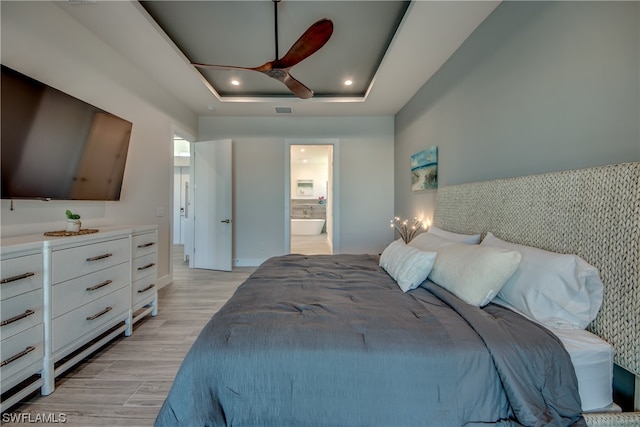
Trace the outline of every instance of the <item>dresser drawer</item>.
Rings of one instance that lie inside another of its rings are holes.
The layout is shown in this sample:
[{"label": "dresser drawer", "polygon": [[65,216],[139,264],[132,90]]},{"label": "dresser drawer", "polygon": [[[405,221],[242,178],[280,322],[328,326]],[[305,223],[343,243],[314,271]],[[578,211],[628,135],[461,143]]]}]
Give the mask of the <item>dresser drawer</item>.
[{"label": "dresser drawer", "polygon": [[78,307],[79,307],[128,285],[130,278],[129,263],[122,263],[78,278],[73,279],[57,284],[52,287],[52,317],[55,318]]},{"label": "dresser drawer", "polygon": [[7,259],[0,260],[0,273],[2,282],[0,285],[0,299],[4,300],[26,292],[42,288],[43,284],[43,259],[42,254],[33,254],[29,255]]},{"label": "dresser drawer", "polygon": [[156,275],[151,275],[153,276],[148,276],[134,282],[133,287],[133,296],[132,294],[134,308],[139,308],[138,304],[142,302],[148,302],[149,300],[154,298],[157,292]]},{"label": "dresser drawer", "polygon": [[[3,390],[11,387],[26,378],[41,370],[44,351],[44,328],[42,324],[36,326],[13,336],[2,340],[0,350],[2,365],[0,368],[0,376],[2,379]],[[14,378],[9,378],[18,374],[21,374]]]},{"label": "dresser drawer", "polygon": [[128,261],[130,256],[130,246],[128,237],[120,239],[74,247],[72,248],[54,251],[52,254],[52,283],[55,284],[102,269]]},{"label": "dresser drawer", "polygon": [[53,337],[52,348],[53,354],[76,340],[81,344],[89,340],[84,337],[96,329],[108,323],[112,320],[130,309],[130,287],[124,287],[119,290],[114,292],[65,314],[53,320]]},{"label": "dresser drawer", "polygon": [[135,258],[149,254],[157,252],[157,233],[153,232],[154,233],[147,233],[133,236],[133,252],[132,257]]},{"label": "dresser drawer", "polygon": [[0,336],[5,339],[35,326],[43,322],[43,290],[39,289],[30,292],[18,295],[14,297],[3,300],[0,304]]},{"label": "dresser drawer", "polygon": [[133,260],[132,271],[133,271],[132,278],[133,281],[136,281],[144,277],[157,274],[157,254],[153,253]]}]

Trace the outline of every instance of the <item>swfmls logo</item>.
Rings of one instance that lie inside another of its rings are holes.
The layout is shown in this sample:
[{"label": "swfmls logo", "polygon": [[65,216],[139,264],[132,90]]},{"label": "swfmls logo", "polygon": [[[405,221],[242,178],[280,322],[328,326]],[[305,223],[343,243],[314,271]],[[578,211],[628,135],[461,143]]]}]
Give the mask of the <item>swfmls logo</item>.
[{"label": "swfmls logo", "polygon": [[27,413],[16,412],[12,413],[2,413],[2,422],[5,423],[66,423],[67,419],[66,414],[62,413]]}]

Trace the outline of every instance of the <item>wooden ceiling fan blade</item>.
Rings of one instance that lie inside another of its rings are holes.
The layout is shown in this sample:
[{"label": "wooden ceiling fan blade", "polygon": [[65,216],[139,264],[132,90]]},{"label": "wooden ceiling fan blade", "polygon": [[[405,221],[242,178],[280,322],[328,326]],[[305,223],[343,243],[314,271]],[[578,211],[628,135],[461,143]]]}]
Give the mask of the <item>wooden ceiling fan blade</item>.
[{"label": "wooden ceiling fan blade", "polygon": [[304,60],[325,45],[330,38],[333,32],[333,23],[330,19],[324,18],[317,21],[308,28],[303,34],[292,46],[283,58],[274,60],[274,68],[289,68]]},{"label": "wooden ceiling fan blade", "polygon": [[296,79],[286,70],[278,69],[273,69],[271,70],[263,71],[263,73],[281,82],[295,95],[299,98],[304,99],[308,99],[314,96],[314,92],[313,91]]},{"label": "wooden ceiling fan blade", "polygon": [[[324,18],[317,21],[309,27],[291,47],[281,60],[277,58],[258,67],[245,67],[197,63],[192,63],[195,67],[202,68],[211,68],[225,70],[243,70],[258,71],[281,82],[297,97],[303,99],[313,98],[314,92],[289,74],[289,69],[310,56],[324,46],[330,38],[333,32],[333,23],[330,19]],[[277,3],[281,0],[273,0],[276,11],[276,57],[278,52],[277,43]]]},{"label": "wooden ceiling fan blade", "polygon": [[313,91],[296,79],[289,74],[287,79],[282,82],[288,87],[291,92],[299,98],[304,99],[308,99],[313,97],[314,93]]},{"label": "wooden ceiling fan blade", "polygon": [[192,65],[202,68],[212,68],[226,70],[239,70],[258,71],[285,84],[293,94],[302,99],[307,99],[313,97],[314,92],[296,79],[285,69],[274,68],[272,61],[257,67],[250,68],[248,67],[244,67],[220,65],[210,64],[192,63]]},{"label": "wooden ceiling fan blade", "polygon": [[259,67],[252,67],[254,68],[248,67],[230,66],[224,65],[206,64],[202,63],[190,63],[196,67],[201,68],[210,68],[226,70],[243,70],[256,71],[260,71]]}]

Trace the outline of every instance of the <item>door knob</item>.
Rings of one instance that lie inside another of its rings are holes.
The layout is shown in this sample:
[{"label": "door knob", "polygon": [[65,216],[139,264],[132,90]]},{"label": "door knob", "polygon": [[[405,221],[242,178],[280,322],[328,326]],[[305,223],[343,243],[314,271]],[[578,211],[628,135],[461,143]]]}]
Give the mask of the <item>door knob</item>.
[{"label": "door knob", "polygon": [[230,219],[226,219],[224,220],[219,221],[222,223],[228,223],[226,224],[230,223]]}]

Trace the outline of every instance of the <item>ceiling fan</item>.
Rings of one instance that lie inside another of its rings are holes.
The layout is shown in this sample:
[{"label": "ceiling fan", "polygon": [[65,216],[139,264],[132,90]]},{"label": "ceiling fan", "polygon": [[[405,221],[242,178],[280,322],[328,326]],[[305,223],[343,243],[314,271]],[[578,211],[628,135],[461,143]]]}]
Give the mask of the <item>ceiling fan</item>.
[{"label": "ceiling fan", "polygon": [[202,68],[211,68],[233,70],[247,70],[260,72],[283,83],[293,94],[302,99],[307,99],[312,97],[314,92],[291,75],[289,71],[292,67],[307,58],[321,48],[328,41],[332,34],[333,30],[333,23],[330,19],[324,18],[317,21],[309,27],[291,47],[288,51],[282,58],[278,58],[278,23],[277,4],[281,0],[272,0],[274,4],[275,30],[275,59],[257,67],[247,67],[194,63],[192,65]]}]

